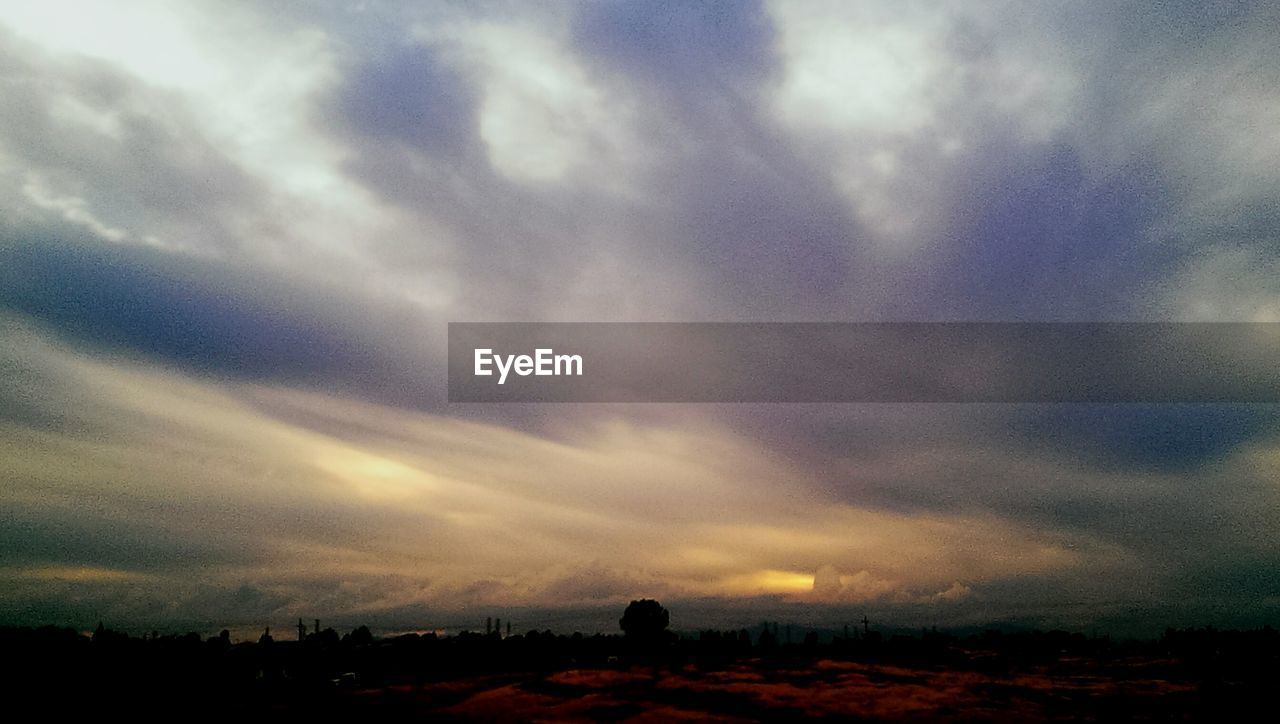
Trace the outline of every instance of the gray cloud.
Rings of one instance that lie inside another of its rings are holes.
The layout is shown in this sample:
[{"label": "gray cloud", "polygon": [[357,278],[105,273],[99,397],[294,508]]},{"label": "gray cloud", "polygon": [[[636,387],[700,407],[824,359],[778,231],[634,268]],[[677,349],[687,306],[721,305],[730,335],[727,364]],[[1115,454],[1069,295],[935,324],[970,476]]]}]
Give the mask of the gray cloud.
[{"label": "gray cloud", "polygon": [[[1275,7],[1267,3],[975,4],[941,10],[908,4],[555,4],[533,7],[370,4],[366,10],[162,7],[128,28],[86,11],[0,15],[0,307],[23,344],[7,344],[3,379],[5,475],[26,498],[6,500],[4,563],[27,576],[4,601],[4,615],[85,620],[102,614],[212,622],[226,608],[244,620],[291,616],[310,605],[399,624],[507,596],[512,609],[554,620],[547,598],[606,599],[654,582],[625,564],[647,525],[687,544],[659,562],[667,594],[708,615],[795,609],[785,593],[758,593],[829,564],[848,577],[863,571],[919,598],[962,582],[973,595],[946,608],[955,619],[1119,620],[1155,612],[1174,620],[1263,599],[1274,578],[1276,412],[1271,407],[968,407],[448,408],[443,405],[444,322],[455,320],[1277,319],[1280,194]],[[422,471],[449,475],[443,512],[335,494],[384,474],[422,483]],[[978,567],[991,541],[964,541],[941,520],[1010,536],[1021,557],[1009,570]],[[538,551],[525,570],[476,571],[458,562],[501,560],[502,545]],[[160,379],[173,383],[159,405],[195,404],[198,415],[137,410]],[[703,529],[728,520],[745,558],[711,565],[729,533]],[[910,550],[922,579],[877,558],[889,543]],[[487,514],[522,527],[517,537],[472,537]],[[695,462],[748,453],[773,476]],[[820,520],[821,543],[802,536],[820,506],[848,509],[849,521]],[[564,552],[599,543],[603,530],[617,535],[599,559],[563,561]],[[653,462],[654,494],[637,497],[635,467]],[[863,523],[880,537],[865,550],[840,543]],[[239,424],[288,451],[285,461],[235,431]],[[768,554],[774,523],[802,545]],[[900,615],[936,616],[941,604],[902,601]],[[215,571],[202,585],[182,585],[182,571]],[[1045,563],[1030,553],[1040,545],[1062,554]],[[504,440],[530,459],[504,457]],[[1065,614],[1052,600],[1083,601]],[[1267,598],[1248,615],[1271,615]]]}]

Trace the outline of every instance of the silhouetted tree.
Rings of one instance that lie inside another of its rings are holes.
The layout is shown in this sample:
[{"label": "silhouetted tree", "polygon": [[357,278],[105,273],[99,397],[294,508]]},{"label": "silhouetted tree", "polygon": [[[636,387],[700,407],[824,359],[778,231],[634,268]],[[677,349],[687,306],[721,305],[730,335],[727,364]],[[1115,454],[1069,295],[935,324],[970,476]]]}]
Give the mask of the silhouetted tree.
[{"label": "silhouetted tree", "polygon": [[629,638],[653,641],[660,640],[670,623],[669,612],[658,601],[650,599],[632,600],[626,608],[622,617],[619,622],[624,634]]},{"label": "silhouetted tree", "polygon": [[230,634],[229,630],[223,629],[217,637],[210,637],[206,643],[208,649],[225,652],[231,648]]},{"label": "silhouetted tree", "polygon": [[777,650],[778,646],[778,637],[766,626],[758,638],[757,644],[763,653],[771,653]]},{"label": "silhouetted tree", "polygon": [[341,638],[337,631],[331,627],[327,627],[307,640],[314,640],[319,648],[333,648],[340,642]]},{"label": "silhouetted tree", "polygon": [[371,632],[367,626],[363,625],[353,631],[344,638],[350,643],[354,645],[365,645],[372,644],[374,640]]}]

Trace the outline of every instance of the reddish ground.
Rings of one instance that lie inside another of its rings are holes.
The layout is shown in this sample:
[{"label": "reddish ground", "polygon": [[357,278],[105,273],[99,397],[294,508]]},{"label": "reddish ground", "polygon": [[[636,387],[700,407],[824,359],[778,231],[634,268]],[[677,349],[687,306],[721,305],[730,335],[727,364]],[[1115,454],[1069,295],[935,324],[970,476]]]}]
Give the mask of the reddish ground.
[{"label": "reddish ground", "polygon": [[1196,695],[1195,685],[1157,679],[1154,668],[1137,661],[1127,670],[1091,671],[1091,664],[1030,671],[1014,675],[993,675],[970,671],[919,669],[863,663],[823,660],[801,667],[771,666],[754,660],[706,670],[691,666],[676,670],[642,668],[570,670],[544,676],[484,676],[448,682],[355,691],[345,703],[360,709],[432,716],[439,719],[534,722],[598,721],[661,722],[689,720],[733,722],[817,717],[923,721],[1036,721],[1131,718],[1163,720],[1188,716]]}]

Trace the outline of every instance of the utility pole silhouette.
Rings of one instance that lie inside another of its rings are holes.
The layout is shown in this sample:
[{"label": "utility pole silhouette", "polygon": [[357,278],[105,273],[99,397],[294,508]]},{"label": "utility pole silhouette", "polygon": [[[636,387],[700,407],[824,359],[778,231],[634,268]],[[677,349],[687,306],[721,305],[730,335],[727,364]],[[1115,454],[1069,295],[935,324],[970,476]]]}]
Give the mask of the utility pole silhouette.
[{"label": "utility pole silhouette", "polygon": [[861,622],[864,627],[864,636],[869,634],[869,621],[865,613]]}]

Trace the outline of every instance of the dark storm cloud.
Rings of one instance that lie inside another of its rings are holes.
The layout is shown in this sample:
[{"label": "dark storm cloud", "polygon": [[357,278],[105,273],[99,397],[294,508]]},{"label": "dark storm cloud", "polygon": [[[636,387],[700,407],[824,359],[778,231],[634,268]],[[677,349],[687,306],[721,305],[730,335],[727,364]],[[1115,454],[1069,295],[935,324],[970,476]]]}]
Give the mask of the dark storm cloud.
[{"label": "dark storm cloud", "polygon": [[[862,232],[850,221],[827,186],[814,179],[811,172],[778,155],[767,154],[764,168],[752,149],[708,142],[690,157],[673,159],[662,191],[655,190],[666,206],[664,237],[679,243],[681,256],[702,271],[701,280],[709,300],[719,300],[711,306],[724,311],[707,315],[754,319],[837,318],[848,312],[843,302],[852,273],[849,249]],[[715,129],[704,129],[710,138],[716,135]]]},{"label": "dark storm cloud", "polygon": [[[1174,201],[1158,158],[1141,156],[1101,179],[1087,172],[1077,150],[1066,144],[1015,147],[1016,130],[998,126],[979,145],[983,152],[961,167],[937,171],[968,190],[952,201],[958,222],[945,232],[948,242],[915,269],[887,266],[862,252],[867,236],[807,156],[798,152],[759,108],[781,66],[773,22],[758,6],[683,5],[641,10],[628,4],[598,4],[573,13],[573,47],[593,69],[647,101],[642,125],[655,132],[647,153],[658,169],[645,184],[649,202],[639,205],[568,189],[526,189],[502,179],[489,167],[475,131],[481,90],[465,70],[440,58],[440,48],[398,40],[352,61],[331,108],[360,151],[350,162],[350,171],[392,202],[434,215],[459,237],[444,257],[413,244],[375,245],[373,252],[388,263],[416,265],[443,258],[464,272],[463,304],[502,313],[555,305],[554,280],[578,277],[595,254],[622,255],[639,284],[659,290],[670,283],[671,259],[678,259],[699,291],[698,303],[683,310],[683,318],[823,318],[892,316],[918,318],[1123,318],[1161,307],[1151,296],[1179,254],[1148,234]],[[1143,148],[1150,139],[1117,137],[1126,128],[1102,90],[1109,87],[1131,108],[1141,78],[1110,78],[1108,67],[1165,50],[1165,43],[1089,39],[1100,47],[1078,121],[1101,128],[1101,137]],[[1184,7],[1166,21],[1181,36],[1227,37],[1244,29],[1234,14]],[[971,79],[994,75],[990,31],[969,32],[971,50],[957,40],[951,48]],[[1085,19],[1065,14],[1053,21],[1065,32],[1086,35]],[[1117,25],[1135,33],[1144,12],[1116,10]],[[504,279],[504,295],[493,295],[486,280]],[[683,146],[662,133],[684,136]],[[958,19],[954,38],[965,37]]]},{"label": "dark storm cloud", "polygon": [[439,262],[455,266],[467,282],[460,290],[459,307],[481,313],[515,314],[517,308],[543,308],[554,291],[550,280],[558,275],[571,276],[579,250],[564,248],[565,225],[579,224],[567,208],[583,204],[582,199],[534,193],[506,181],[492,171],[477,134],[477,96],[463,71],[439,59],[437,50],[406,42],[393,50],[357,60],[329,99],[321,116],[331,129],[359,152],[346,162],[346,170],[390,203],[440,222],[460,240],[439,251],[440,243],[425,238],[373,240],[368,253],[383,264],[417,266]]},{"label": "dark storm cloud", "polygon": [[84,241],[64,241],[51,235],[38,239],[0,241],[0,307],[21,312],[95,345],[129,350],[198,370],[241,376],[294,379],[326,375],[361,375],[380,366],[379,352],[349,329],[334,328],[332,321],[316,313],[324,303],[305,290],[294,290],[297,296],[259,295],[249,274],[237,279],[227,274],[224,265],[131,246],[110,246]]},{"label": "dark storm cloud", "polygon": [[[494,173],[475,134],[477,94],[458,67],[439,60],[439,50],[417,46],[373,58],[348,76],[332,104],[363,150],[351,163],[352,172],[391,201],[433,214],[461,238],[484,241],[456,245],[448,256],[476,285],[464,291],[489,291],[486,280],[503,279],[503,295],[463,298],[468,307],[504,310],[514,296],[521,310],[554,304],[552,296],[598,255],[621,257],[637,284],[651,288],[653,305],[677,278],[690,274],[702,293],[678,313],[685,317],[833,316],[839,313],[848,262],[846,249],[859,232],[826,184],[786,149],[786,141],[754,107],[775,61],[767,21],[755,7],[670,7],[670,26],[691,36],[678,45],[653,25],[663,20],[620,4],[586,8],[574,24],[575,42],[585,59],[614,83],[631,88],[648,108],[640,122],[648,136],[645,159],[654,168],[632,181],[644,187],[645,199],[618,199],[575,188],[524,188]],[[406,249],[386,249],[387,259],[405,259]]]},{"label": "dark storm cloud", "polygon": [[[808,482],[859,506],[916,515],[982,509],[1038,529],[1070,532],[1126,553],[1149,579],[1141,596],[1149,599],[1172,574],[1242,557],[1256,562],[1280,553],[1263,532],[1276,526],[1277,494],[1268,477],[1264,451],[1276,445],[1279,422],[1275,405],[802,405],[756,411],[725,410],[738,429],[804,468]],[[1193,576],[1178,576],[1177,588],[1182,591]]]},{"label": "dark storm cloud", "polygon": [[87,566],[123,571],[170,572],[227,563],[250,564],[261,561],[266,549],[257,541],[229,541],[215,530],[199,532],[175,530],[171,516],[159,510],[155,520],[148,520],[145,505],[133,512],[142,514],[133,520],[108,506],[97,508],[102,517],[88,516],[84,507],[50,510],[46,507],[6,503],[7,508],[0,531],[0,565]]},{"label": "dark storm cloud", "polygon": [[983,168],[973,176],[958,224],[953,228],[945,274],[926,282],[927,298],[924,309],[947,309],[951,318],[1099,320],[1128,317],[1152,304],[1137,298],[1137,290],[1169,273],[1171,250],[1146,234],[1155,221],[1171,205],[1161,186],[1158,170],[1147,163],[1122,169],[1102,179],[1090,178],[1076,152],[1068,147],[1054,147],[1047,156],[1011,159],[1014,165]]},{"label": "dark storm cloud", "polygon": [[773,26],[760,2],[730,2],[719,0],[692,3],[666,0],[642,5],[631,3],[594,3],[583,6],[573,20],[574,43],[586,55],[637,80],[647,80],[679,100],[712,110],[750,102],[750,98],[739,94],[754,91],[757,83],[775,69]]},{"label": "dark storm cloud", "polygon": [[1275,436],[1280,427],[1280,406],[1260,404],[1256,405],[1092,405],[1036,406],[1012,417],[1006,427],[1009,434],[1022,439],[1032,447],[1044,447],[1088,461],[1104,470],[1194,472],[1224,460],[1238,447],[1248,442],[1263,442]]},{"label": "dark storm cloud", "polygon": [[438,59],[435,50],[403,41],[382,52],[359,58],[348,72],[333,104],[334,120],[347,125],[351,133],[369,137],[375,143],[401,145],[435,159],[456,164],[476,161],[476,94],[462,75]]}]

